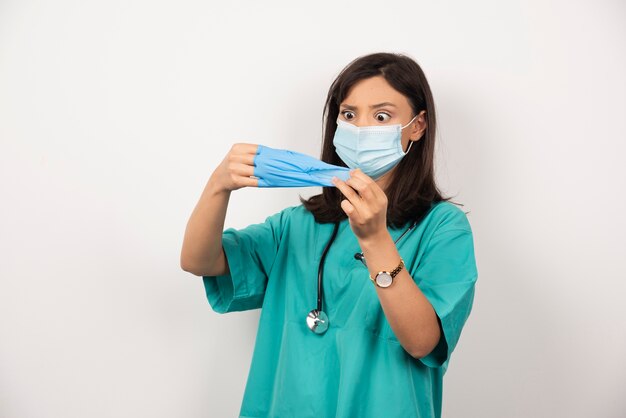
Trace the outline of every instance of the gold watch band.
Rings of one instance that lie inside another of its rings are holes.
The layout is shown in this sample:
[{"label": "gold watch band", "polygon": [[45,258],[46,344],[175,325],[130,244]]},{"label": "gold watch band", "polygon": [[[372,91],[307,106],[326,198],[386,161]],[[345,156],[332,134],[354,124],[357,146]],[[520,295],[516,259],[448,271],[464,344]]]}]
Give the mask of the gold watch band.
[{"label": "gold watch band", "polygon": [[396,278],[394,277],[403,269],[405,265],[403,260],[401,257],[401,260],[399,264],[390,274],[392,278]]}]

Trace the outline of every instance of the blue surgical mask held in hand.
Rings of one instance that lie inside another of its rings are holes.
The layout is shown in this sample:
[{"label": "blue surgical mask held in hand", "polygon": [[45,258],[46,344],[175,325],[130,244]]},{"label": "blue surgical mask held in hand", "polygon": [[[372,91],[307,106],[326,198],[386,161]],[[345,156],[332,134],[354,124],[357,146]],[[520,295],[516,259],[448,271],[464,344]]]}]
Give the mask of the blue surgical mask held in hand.
[{"label": "blue surgical mask held in hand", "polygon": [[350,177],[349,168],[332,165],[305,154],[287,150],[271,148],[259,144],[254,160],[254,176],[258,178],[258,187],[296,187],[321,186],[336,187],[332,182],[332,177],[335,176],[345,181]]},{"label": "blue surgical mask held in hand", "polygon": [[346,165],[352,169],[360,168],[364,173],[375,180],[393,168],[409,151],[414,141],[410,141],[409,148],[404,153],[401,142],[401,130],[412,123],[418,115],[416,115],[405,127],[400,124],[388,125],[376,125],[359,127],[344,121],[337,119],[337,127],[333,141],[337,153]]}]

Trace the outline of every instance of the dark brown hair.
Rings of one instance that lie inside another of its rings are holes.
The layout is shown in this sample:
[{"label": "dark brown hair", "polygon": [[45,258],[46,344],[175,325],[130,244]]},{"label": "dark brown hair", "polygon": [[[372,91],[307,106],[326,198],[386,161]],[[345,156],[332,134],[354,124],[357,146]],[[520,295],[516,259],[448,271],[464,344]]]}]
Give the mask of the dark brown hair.
[{"label": "dark brown hair", "polygon": [[[435,184],[434,173],[434,158],[436,123],[434,102],[431,91],[424,73],[418,64],[411,58],[399,53],[374,53],[356,58],[343,69],[331,85],[326,100],[322,121],[324,134],[322,144],[321,160],[327,163],[347,167],[336,152],[333,143],[340,103],[344,100],[352,86],[360,80],[381,75],[396,90],[407,98],[415,115],[425,109],[427,126],[422,139],[414,143],[408,153],[397,165],[386,190],[388,200],[387,211],[387,224],[398,229],[410,221],[419,221],[435,203],[452,199],[443,197]],[[316,221],[321,223],[336,222],[348,217],[339,204],[345,198],[337,187],[323,187],[322,193],[304,200],[300,195],[300,200],[306,209],[312,213]]]}]

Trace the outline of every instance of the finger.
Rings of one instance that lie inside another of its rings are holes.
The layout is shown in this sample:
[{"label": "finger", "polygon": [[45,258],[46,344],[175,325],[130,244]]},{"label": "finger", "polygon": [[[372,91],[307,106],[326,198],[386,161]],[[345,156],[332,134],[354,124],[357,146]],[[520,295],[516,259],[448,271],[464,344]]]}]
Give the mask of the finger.
[{"label": "finger", "polygon": [[352,171],[351,170],[351,175],[356,178],[364,182],[370,186],[370,189],[377,200],[381,202],[387,202],[387,196],[382,188],[370,177],[365,174],[361,169],[358,168]]},{"label": "finger", "polygon": [[253,166],[241,163],[230,163],[229,168],[231,172],[241,176],[244,176],[249,177],[254,175],[254,171],[255,167]]},{"label": "finger", "polygon": [[257,152],[258,148],[258,144],[242,143],[236,143],[232,145],[231,150],[235,152],[233,153],[240,154],[251,154],[255,155]]},{"label": "finger", "polygon": [[355,219],[357,215],[356,210],[352,204],[346,199],[342,200],[340,205],[349,218],[355,220],[356,222],[356,219]]},{"label": "finger", "polygon": [[363,211],[366,211],[363,207],[363,202],[360,196],[356,193],[357,192],[339,178],[334,177],[333,181],[335,185],[343,194],[349,201],[359,214]]},{"label": "finger", "polygon": [[362,179],[364,182],[369,183],[375,183],[375,181],[369,176],[364,173],[360,168],[357,168],[350,171],[351,176],[357,177]]},{"label": "finger", "polygon": [[353,176],[346,180],[346,183],[358,192],[362,199],[370,204],[377,203],[377,197],[369,183],[367,183],[361,178]]},{"label": "finger", "polygon": [[258,180],[259,179],[250,177],[244,176],[234,175],[234,181],[237,185],[251,187],[258,187]]},{"label": "finger", "polygon": [[362,203],[363,201],[362,207],[359,208],[359,214],[365,219],[369,218],[377,211],[380,204],[377,200],[371,189],[369,185],[363,182],[362,180],[355,177],[350,177],[346,182],[349,186],[356,190],[361,198]]},{"label": "finger", "polygon": [[231,154],[229,158],[230,161],[233,162],[245,164],[250,166],[254,166],[254,162],[255,160],[256,154]]}]

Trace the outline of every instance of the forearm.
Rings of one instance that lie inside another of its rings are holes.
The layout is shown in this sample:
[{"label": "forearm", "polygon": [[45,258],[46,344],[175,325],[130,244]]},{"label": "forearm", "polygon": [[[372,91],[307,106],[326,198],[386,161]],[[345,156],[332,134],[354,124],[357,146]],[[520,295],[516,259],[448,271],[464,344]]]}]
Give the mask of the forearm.
[{"label": "forearm", "polygon": [[[376,289],[384,313],[393,331],[401,344],[409,354],[416,358],[423,357],[433,350],[440,338],[440,330],[436,314],[432,306],[416,284],[405,267],[395,277],[392,285],[386,288],[382,288],[371,282]],[[360,241],[361,246],[368,268],[370,276],[374,278],[379,271],[392,271],[400,261],[400,256],[390,234],[385,230],[380,236]]]},{"label": "forearm", "polygon": [[219,188],[215,182],[210,179],[207,183],[200,198],[193,211],[186,226],[182,248],[180,261],[182,269],[197,275],[220,275],[228,272],[228,266],[222,248],[222,236],[227,208],[231,191]]}]

